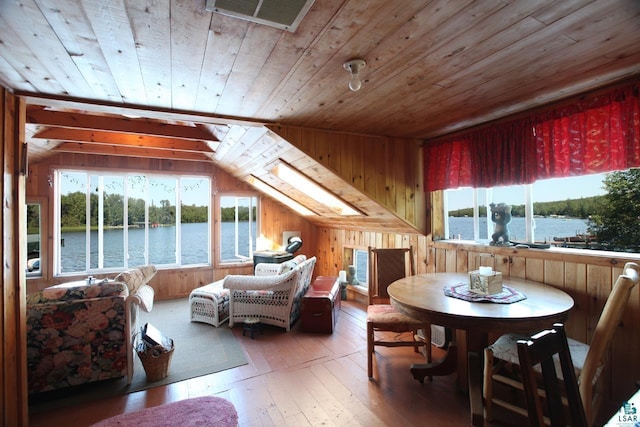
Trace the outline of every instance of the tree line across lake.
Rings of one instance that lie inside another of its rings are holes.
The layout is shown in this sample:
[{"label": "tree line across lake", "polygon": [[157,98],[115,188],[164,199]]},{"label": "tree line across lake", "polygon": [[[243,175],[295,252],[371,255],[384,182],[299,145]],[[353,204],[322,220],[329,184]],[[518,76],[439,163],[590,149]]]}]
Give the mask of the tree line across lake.
[{"label": "tree line across lake", "polygon": [[[61,196],[61,226],[63,230],[82,228],[86,227],[86,195],[80,191]],[[105,193],[103,204],[103,225],[107,227],[123,227],[125,223],[124,216],[124,199],[122,195]],[[161,200],[159,206],[153,205],[149,206],[149,224],[167,225],[176,224],[176,207],[168,200]],[[181,207],[181,223],[208,223],[209,214],[207,206],[183,205]],[[128,225],[132,226],[145,223],[145,200],[140,198],[129,198],[128,203]],[[91,214],[90,223],[93,228],[98,226],[98,198],[97,194],[90,194],[90,210]],[[235,221],[235,207],[222,207],[221,212],[221,221]],[[249,221],[249,208],[240,206],[238,209],[239,221]],[[254,219],[256,216],[256,210],[254,206],[253,211]]]},{"label": "tree line across lake", "polygon": [[[534,202],[534,211],[535,215],[544,217],[553,216],[559,216],[575,218],[587,219],[598,211],[600,205],[605,202],[606,196],[594,196],[578,199],[568,199],[563,201],[541,202]],[[449,211],[449,216],[456,217],[460,217],[473,216],[473,207]],[[525,217],[525,204],[521,205],[511,205],[513,217]],[[487,207],[482,204],[479,208],[479,215],[483,217],[487,215]]]}]

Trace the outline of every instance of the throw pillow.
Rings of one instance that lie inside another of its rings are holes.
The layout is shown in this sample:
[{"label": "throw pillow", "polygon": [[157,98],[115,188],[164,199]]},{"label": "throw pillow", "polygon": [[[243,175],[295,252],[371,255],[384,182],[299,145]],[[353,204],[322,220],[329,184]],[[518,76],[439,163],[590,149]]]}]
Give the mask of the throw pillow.
[{"label": "throw pillow", "polygon": [[151,312],[153,307],[154,297],[154,292],[153,288],[147,285],[143,285],[138,289],[137,294],[139,298],[141,308],[146,312]]},{"label": "throw pillow", "polygon": [[283,274],[293,269],[301,263],[306,260],[306,256],[304,255],[298,255],[292,259],[283,263],[282,267],[279,274]]},{"label": "throw pillow", "polygon": [[303,254],[299,255],[298,255],[291,260],[292,261],[293,261],[298,265],[305,261],[307,259],[306,255],[301,255]]}]

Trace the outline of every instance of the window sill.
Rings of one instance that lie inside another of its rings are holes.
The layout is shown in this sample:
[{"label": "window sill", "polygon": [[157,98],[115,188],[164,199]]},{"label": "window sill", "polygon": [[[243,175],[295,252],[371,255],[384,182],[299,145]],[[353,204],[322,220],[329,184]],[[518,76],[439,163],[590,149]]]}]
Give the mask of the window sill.
[{"label": "window sill", "polygon": [[243,267],[252,266],[253,268],[253,261],[254,260],[250,259],[249,260],[237,261],[238,260],[230,261],[219,261],[216,267],[223,268],[239,268]]},{"label": "window sill", "polygon": [[432,242],[435,249],[444,249],[467,250],[471,252],[477,252],[490,253],[505,256],[524,256],[532,258],[556,259],[565,261],[574,258],[578,259],[583,262],[588,259],[590,264],[609,265],[607,266],[621,264],[630,261],[636,262],[640,261],[640,254],[636,253],[615,252],[598,250],[571,248],[555,247],[551,247],[547,249],[519,248],[512,246],[493,246],[486,243],[480,243],[469,240],[440,240]]},{"label": "window sill", "polygon": [[348,285],[347,288],[347,300],[351,300],[364,305],[368,305],[369,299],[368,293],[368,289],[362,286],[358,286]]},{"label": "window sill", "polygon": [[348,285],[347,288],[352,291],[363,296],[368,297],[368,288],[366,287],[360,286]]}]

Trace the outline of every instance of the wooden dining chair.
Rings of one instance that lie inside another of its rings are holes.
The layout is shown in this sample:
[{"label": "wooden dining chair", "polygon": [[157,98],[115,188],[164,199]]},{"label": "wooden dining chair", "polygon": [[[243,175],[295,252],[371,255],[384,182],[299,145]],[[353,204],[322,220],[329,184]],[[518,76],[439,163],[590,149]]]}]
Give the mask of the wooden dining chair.
[{"label": "wooden dining chair", "polygon": [[[407,346],[413,346],[416,352],[420,352],[420,347],[424,347],[424,352],[427,362],[431,362],[431,329],[429,325],[422,321],[403,314],[390,304],[390,299],[387,289],[390,284],[409,275],[415,275],[415,270],[412,247],[406,248],[383,249],[369,247],[369,281],[368,285],[369,305],[367,309],[367,349],[368,377],[373,379],[373,357],[376,346],[392,347]],[[405,332],[411,332],[411,340],[387,340],[381,337],[375,337],[378,331],[384,331],[400,333]]]},{"label": "wooden dining chair", "polygon": [[[630,262],[624,265],[622,273],[618,277],[606,302],[598,321],[590,344],[583,343],[573,339],[568,339],[570,353],[579,384],[579,389],[589,426],[593,425],[600,403],[601,397],[596,386],[605,362],[607,351],[616,331],[619,326],[633,288],[638,284],[640,275],[640,266],[636,263]],[[493,405],[497,405],[511,411],[527,416],[527,411],[510,401],[494,395],[494,386],[500,385],[512,390],[522,390],[522,383],[519,379],[518,358],[516,346],[517,340],[524,337],[514,334],[504,334],[494,343],[485,349],[484,375],[483,382],[484,408],[485,420],[492,420]]]},{"label": "wooden dining chair", "polygon": [[[587,427],[587,420],[564,328],[563,324],[554,324],[553,329],[541,331],[528,339],[517,340],[517,347],[529,424],[530,427],[544,427],[548,424],[552,427]],[[568,408],[566,412],[562,400],[563,394],[566,399]],[[560,372],[555,371],[557,362],[560,366]],[[540,388],[544,390],[544,398],[539,392]],[[541,385],[538,384],[541,377]],[[564,393],[560,393],[563,387]]]}]

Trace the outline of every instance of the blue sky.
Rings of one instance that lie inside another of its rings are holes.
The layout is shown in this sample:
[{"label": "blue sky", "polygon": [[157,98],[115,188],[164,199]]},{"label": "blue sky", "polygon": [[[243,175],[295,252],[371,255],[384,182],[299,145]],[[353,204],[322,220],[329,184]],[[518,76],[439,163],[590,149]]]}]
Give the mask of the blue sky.
[{"label": "blue sky", "polygon": [[[605,192],[602,182],[605,174],[598,174],[584,176],[545,180],[536,182],[533,187],[533,200],[537,202],[557,201],[571,199],[576,199],[598,195],[603,195]],[[524,204],[524,194],[505,187],[503,190],[494,188],[493,201],[497,203],[502,202],[509,204],[519,205]],[[453,192],[449,192],[448,206],[450,210],[465,208],[473,206],[472,193],[468,188],[466,191]]]},{"label": "blue sky", "polygon": [[[209,203],[211,191],[209,178],[194,176],[192,177],[181,177],[181,196],[184,204],[201,206]],[[169,200],[171,204],[175,206],[177,178],[173,176],[152,175],[148,177],[150,182],[149,191],[150,200],[155,206],[159,206],[162,200]],[[97,191],[99,172],[69,171],[63,171],[61,179],[61,190],[63,194],[79,191],[86,192],[87,174],[91,175],[91,192]],[[104,174],[103,184],[107,193],[114,194],[124,194],[125,179],[124,175],[111,176]],[[128,196],[132,198],[145,198],[144,175],[137,175],[133,174],[129,183]]]}]

